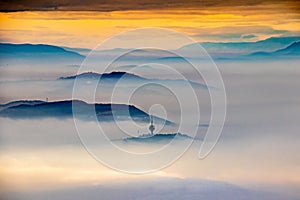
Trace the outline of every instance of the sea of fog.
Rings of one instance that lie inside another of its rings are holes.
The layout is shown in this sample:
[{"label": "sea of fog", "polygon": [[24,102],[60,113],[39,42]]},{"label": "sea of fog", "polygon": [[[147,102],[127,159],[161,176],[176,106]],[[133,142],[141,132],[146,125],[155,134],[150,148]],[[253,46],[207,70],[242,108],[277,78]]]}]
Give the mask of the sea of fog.
[{"label": "sea of fog", "polygon": [[[226,90],[227,100],[227,117],[221,137],[210,155],[204,159],[198,159],[198,153],[206,128],[202,127],[198,138],[184,154],[161,170],[145,175],[135,175],[119,172],[100,162],[92,156],[83,145],[77,132],[73,119],[59,119],[55,118],[29,119],[0,118],[0,159],[1,195],[8,199],[125,199],[263,199],[299,199],[300,195],[300,157],[299,153],[300,147],[300,123],[300,96],[299,89],[300,83],[298,61],[278,61],[220,61],[216,63],[222,75]],[[72,82],[57,80],[60,76],[76,74],[76,67],[65,66],[52,68],[48,66],[28,66],[23,76],[21,65],[13,68],[1,67],[0,97],[1,103],[22,99],[37,99],[53,101],[72,98]],[[179,140],[172,143],[142,143],[121,141],[126,137],[112,122],[101,123],[106,133],[120,148],[137,153],[145,153],[168,146],[171,154],[164,154],[156,159],[158,163],[171,159],[172,154],[185,146],[186,140]],[[138,93],[131,101],[147,113],[151,104],[157,101],[165,105],[168,112],[168,119],[176,122],[180,121],[176,98],[165,91],[156,89],[157,93]],[[197,93],[201,106],[201,124],[208,124],[210,117],[209,95],[206,90],[197,88]],[[79,133],[88,135],[99,128],[97,122],[76,120],[84,130]],[[105,149],[112,159],[119,157],[110,151],[110,146],[95,139],[91,145],[95,148]],[[109,102],[109,90],[96,96],[96,102]],[[128,130],[135,136],[140,133],[147,133],[148,124],[141,124],[140,132],[133,128]],[[86,82],[80,89],[84,97],[90,83]],[[32,79],[31,74],[41,73],[40,80]],[[129,87],[125,85],[120,91],[126,93]],[[140,164],[124,160],[134,167]],[[84,99],[88,102],[93,102],[93,99]],[[146,160],[144,165],[152,166]],[[122,121],[123,126],[130,122]],[[10,77],[6,81],[4,77]]]}]

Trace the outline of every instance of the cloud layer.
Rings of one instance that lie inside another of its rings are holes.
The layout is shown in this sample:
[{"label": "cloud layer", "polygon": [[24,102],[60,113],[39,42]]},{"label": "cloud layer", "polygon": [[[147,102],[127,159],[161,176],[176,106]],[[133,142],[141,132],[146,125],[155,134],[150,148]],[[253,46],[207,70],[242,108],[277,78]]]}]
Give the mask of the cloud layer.
[{"label": "cloud layer", "polygon": [[103,1],[105,0],[89,0],[85,1],[75,0],[62,0],[64,1],[56,0],[46,0],[42,1],[26,0],[25,1],[19,0],[5,0],[0,2],[0,7],[1,11],[7,12],[12,11],[42,11],[57,10],[80,11],[110,11],[133,10],[141,10],[164,9],[178,9],[176,8],[203,9],[217,7],[225,7],[248,6],[266,5],[275,4],[281,4],[287,5],[293,9],[299,10],[299,6],[297,0],[287,0],[289,1],[281,0],[262,0],[251,0],[233,1],[213,0],[215,1],[207,0],[192,0],[188,1],[180,0],[143,0],[139,1],[131,0]]}]

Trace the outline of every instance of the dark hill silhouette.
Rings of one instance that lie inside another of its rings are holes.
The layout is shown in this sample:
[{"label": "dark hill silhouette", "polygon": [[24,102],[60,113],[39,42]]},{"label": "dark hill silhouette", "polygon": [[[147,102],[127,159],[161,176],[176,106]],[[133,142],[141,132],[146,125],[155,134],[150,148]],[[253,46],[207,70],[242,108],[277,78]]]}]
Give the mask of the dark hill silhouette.
[{"label": "dark hill silhouette", "polygon": [[[72,106],[75,106],[76,117],[78,117],[83,120],[93,120],[96,112],[97,120],[106,121],[113,121],[115,116],[120,120],[127,120],[130,116],[134,121],[144,122],[148,123],[150,119],[149,115],[145,112],[138,108],[132,105],[120,104],[89,104],[83,101],[77,100],[66,100],[62,101],[49,102],[37,101],[22,101],[10,102],[10,103],[1,105],[0,115],[1,117],[16,118],[73,118],[73,110]],[[164,120],[158,117],[153,117],[159,122],[163,122]],[[169,121],[165,121],[167,125],[172,125],[173,123]]]},{"label": "dark hill silhouette", "polygon": [[[184,80],[178,79],[151,79],[139,76],[139,75],[132,74],[127,72],[117,71],[113,71],[113,72],[101,74],[93,72],[85,72],[80,74],[64,77],[59,77],[58,80],[67,80],[84,79],[96,80],[100,79],[105,82],[106,81],[110,81],[107,83],[113,84],[117,82],[118,80],[122,78],[122,80],[132,82],[132,83],[137,82],[145,82],[149,81],[153,82],[171,84],[181,84],[185,81]],[[204,84],[198,83],[191,81],[188,82],[194,87],[198,88],[207,89],[207,86]]]},{"label": "dark hill silhouette", "polygon": [[105,79],[117,79],[124,78],[139,79],[145,79],[147,78],[143,78],[137,75],[125,72],[117,71],[118,72],[113,72],[101,74],[93,72],[86,72],[79,74],[71,76],[64,77],[60,77],[59,80],[70,80],[78,78],[81,79],[100,79],[98,78]]},{"label": "dark hill silhouette", "polygon": [[131,137],[123,139],[122,140],[122,141],[127,142],[131,142],[148,143],[166,142],[169,142],[174,139],[193,139],[193,138],[185,134],[179,133],[160,133],[156,134],[151,135],[151,134],[142,135],[135,137]]}]

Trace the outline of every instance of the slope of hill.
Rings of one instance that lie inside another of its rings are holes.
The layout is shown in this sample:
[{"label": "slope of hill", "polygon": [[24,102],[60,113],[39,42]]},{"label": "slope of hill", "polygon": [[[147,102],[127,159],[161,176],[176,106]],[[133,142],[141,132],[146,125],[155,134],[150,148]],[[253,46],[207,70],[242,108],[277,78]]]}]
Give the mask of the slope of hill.
[{"label": "slope of hill", "polygon": [[250,54],[246,57],[252,57],[269,58],[300,58],[300,42],[295,42],[285,48],[281,49],[271,52],[265,52],[261,51],[259,52],[255,52],[251,54]]},{"label": "slope of hill", "polygon": [[10,102],[6,104],[0,104],[0,111],[7,108],[21,105],[35,105],[43,103],[45,103],[44,101],[38,100],[18,100],[20,101],[16,101]]},{"label": "slope of hill", "polygon": [[300,41],[296,42],[295,42],[290,45],[287,47],[283,49],[278,50],[274,52],[275,54],[288,55],[293,55],[297,56],[295,55],[299,56],[300,54]]},{"label": "slope of hill", "polygon": [[66,51],[70,51],[78,53],[85,56],[88,55],[89,52],[93,50],[85,48],[75,48],[63,46],[60,47],[66,50]]}]

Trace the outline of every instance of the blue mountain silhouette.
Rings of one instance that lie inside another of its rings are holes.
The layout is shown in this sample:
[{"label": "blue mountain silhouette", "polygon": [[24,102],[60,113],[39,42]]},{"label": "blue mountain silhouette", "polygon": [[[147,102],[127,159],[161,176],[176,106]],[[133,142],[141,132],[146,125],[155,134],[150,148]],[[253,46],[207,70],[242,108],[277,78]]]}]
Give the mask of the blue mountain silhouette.
[{"label": "blue mountain silhouette", "polygon": [[1,58],[10,59],[24,59],[33,61],[38,60],[38,61],[46,59],[49,61],[73,60],[78,62],[83,60],[84,58],[85,57],[76,52],[66,50],[63,48],[57,46],[42,44],[18,44],[0,43],[0,56]]}]

